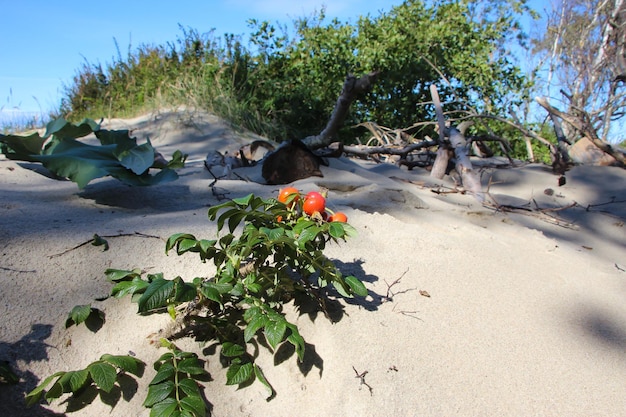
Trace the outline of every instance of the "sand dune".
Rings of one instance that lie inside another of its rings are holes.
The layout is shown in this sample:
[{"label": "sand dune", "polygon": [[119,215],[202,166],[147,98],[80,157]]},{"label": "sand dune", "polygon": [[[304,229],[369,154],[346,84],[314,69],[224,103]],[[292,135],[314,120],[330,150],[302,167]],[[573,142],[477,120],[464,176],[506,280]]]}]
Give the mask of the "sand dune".
[{"label": "sand dune", "polygon": [[[449,178],[436,182],[425,172],[339,157],[322,169],[324,177],[297,181],[294,186],[304,191],[328,187],[330,207],[345,211],[359,236],[328,248],[328,254],[343,269],[363,280],[371,294],[363,300],[343,302],[338,322],[332,323],[321,315],[289,313],[308,343],[306,361],[299,365],[294,357],[275,367],[270,353],[262,352],[258,360],[278,395],[268,403],[261,383],[239,390],[225,385],[225,373],[215,355],[206,357],[213,381],[205,385],[214,416],[626,416],[626,169],[578,166],[567,173],[567,183],[560,188],[549,168],[535,163],[512,168],[481,168],[481,176],[494,200],[503,205],[551,210],[510,212],[484,207],[468,194],[433,192],[454,186]],[[0,360],[8,361],[23,380],[19,386],[0,386],[0,416],[62,415],[67,412],[67,403],[24,409],[22,396],[42,379],[58,370],[80,369],[106,353],[126,355],[130,350],[149,365],[163,352],[148,344],[147,336],[167,323],[168,317],[139,317],[129,299],[93,301],[111,291],[103,272],[108,268],[141,268],[190,279],[206,274],[206,267],[193,257],[165,256],[163,239],[176,232],[190,232],[210,239],[217,231],[206,217],[207,208],[219,202],[209,186],[213,179],[202,163],[208,151],[233,149],[256,138],[252,135],[235,132],[215,116],[164,112],[135,119],[105,121],[104,128],[130,128],[140,141],[148,134],[154,146],[168,157],[176,148],[190,155],[178,181],[146,188],[129,188],[110,178],[98,179],[81,191],[74,183],[47,178],[36,165],[0,159]],[[130,402],[120,401],[114,409],[97,400],[73,416],[148,416],[141,403],[153,370],[149,366]],[[219,180],[214,187],[230,199],[252,193],[265,197],[274,196],[279,187],[259,184],[260,168],[241,168],[236,175],[250,180]],[[74,305],[91,303],[106,312],[106,324],[95,335],[84,326],[64,328],[67,313]],[[65,253],[96,235],[111,236],[109,251],[88,244]],[[194,342],[181,339],[179,346],[203,352]]]}]

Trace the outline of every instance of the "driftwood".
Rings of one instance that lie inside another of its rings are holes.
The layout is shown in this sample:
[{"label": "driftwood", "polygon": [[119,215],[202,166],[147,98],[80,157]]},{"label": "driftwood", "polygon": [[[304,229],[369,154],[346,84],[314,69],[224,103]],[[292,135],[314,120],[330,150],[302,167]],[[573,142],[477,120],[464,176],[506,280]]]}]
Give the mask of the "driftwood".
[{"label": "driftwood", "polygon": [[[459,129],[452,127],[446,127],[443,110],[435,84],[430,87],[437,116],[439,129],[439,148],[436,159],[431,172],[431,176],[438,178],[442,178],[448,165],[450,155],[449,150],[453,149],[455,158],[455,168],[461,178],[463,186],[466,190],[474,195],[476,199],[482,202],[484,201],[484,195],[478,174],[473,168],[468,155],[468,148],[466,139]],[[449,142],[444,141],[447,135]]]},{"label": "driftwood", "polygon": [[578,118],[564,112],[554,107],[544,97],[538,97],[535,99],[551,116],[553,115],[558,117],[590,140],[597,147],[604,152],[614,157],[622,167],[626,166],[626,155],[618,149],[613,147],[608,143],[599,138],[596,132],[590,124],[584,119]]},{"label": "driftwood", "polygon": [[335,139],[339,129],[342,125],[353,101],[361,95],[369,91],[378,76],[378,72],[374,72],[364,75],[357,79],[354,75],[348,75],[344,83],[342,91],[337,101],[327,125],[319,135],[307,137],[301,141],[310,149],[318,149],[330,145]]},{"label": "driftwood", "polygon": [[446,127],[444,114],[436,86],[432,83],[430,90],[434,105],[437,117],[439,139],[438,141],[439,147],[437,151],[437,155],[430,174],[432,178],[442,179],[448,171],[448,167],[451,156],[450,148],[445,141],[445,135]]},{"label": "driftwood", "polygon": [[312,176],[323,176],[319,168],[324,161],[311,151],[329,146],[334,140],[348,113],[350,106],[355,99],[370,89],[378,73],[374,72],[358,78],[351,74],[345,80],[342,91],[337,101],[327,125],[319,135],[307,137],[301,141],[296,139],[287,142],[266,157],[263,162],[262,175],[268,184],[286,184],[294,181]]},{"label": "driftwood", "polygon": [[277,150],[273,152],[264,160],[262,168],[262,175],[268,184],[286,184],[297,180],[314,176],[324,177],[319,168],[324,162],[321,158],[313,153],[305,144],[298,140],[292,140],[280,146]]}]

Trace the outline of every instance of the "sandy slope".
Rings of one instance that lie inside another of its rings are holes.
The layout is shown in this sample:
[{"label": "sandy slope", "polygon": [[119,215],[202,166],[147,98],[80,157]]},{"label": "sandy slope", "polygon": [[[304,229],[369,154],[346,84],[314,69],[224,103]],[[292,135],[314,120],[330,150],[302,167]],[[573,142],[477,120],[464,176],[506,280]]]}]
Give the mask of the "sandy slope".
[{"label": "sandy slope", "polygon": [[[331,208],[344,210],[360,234],[346,243],[328,248],[328,254],[346,271],[364,280],[371,294],[364,300],[343,302],[336,324],[320,315],[290,313],[308,344],[305,364],[298,364],[293,356],[275,368],[267,351],[258,360],[279,395],[268,403],[260,383],[241,390],[225,386],[225,374],[215,356],[206,357],[213,382],[207,384],[206,394],[215,416],[626,416],[626,202],[626,171],[618,168],[576,167],[567,174],[567,184],[561,188],[547,167],[536,165],[504,169],[484,168],[481,175],[486,185],[491,177],[490,195],[501,204],[558,209],[576,202],[577,207],[548,213],[559,220],[533,217],[522,211],[507,214],[482,207],[469,195],[433,193],[433,185],[451,186],[450,180],[432,181],[426,172],[341,158],[322,170],[326,176],[299,181],[294,185],[304,191],[328,187]],[[255,137],[234,133],[214,116],[164,113],[131,120],[106,122],[105,128],[131,128],[140,140],[148,134],[154,145],[167,156],[177,148],[190,155],[190,161],[177,182],[146,188],[129,188],[105,177],[81,191],[71,182],[52,180],[36,172],[37,166],[0,159],[0,360],[8,360],[23,378],[20,386],[0,386],[0,415],[17,417],[67,412],[67,403],[24,410],[20,397],[53,371],[82,368],[105,353],[120,354],[133,353],[150,365],[161,352],[148,344],[146,336],[168,322],[166,317],[138,317],[128,300],[92,301],[111,289],[102,272],[107,268],[138,268],[191,279],[211,272],[192,256],[165,256],[163,239],[176,232],[190,232],[210,239],[216,230],[206,217],[207,208],[219,201],[209,188],[212,178],[201,163],[209,150],[235,148]],[[141,405],[152,370],[149,366],[130,402],[121,401],[112,409],[98,401],[73,415],[148,416]],[[95,335],[83,326],[64,329],[66,314],[74,305],[91,303],[106,312],[108,322]],[[231,199],[251,192],[263,196],[274,196],[279,187],[237,180],[221,180],[215,185]],[[63,253],[93,237],[138,234],[152,235],[109,237],[109,251],[89,245]],[[237,170],[240,177],[259,179],[258,168]],[[180,341],[179,346],[203,352],[194,342]],[[361,372],[371,391],[355,376]]]}]

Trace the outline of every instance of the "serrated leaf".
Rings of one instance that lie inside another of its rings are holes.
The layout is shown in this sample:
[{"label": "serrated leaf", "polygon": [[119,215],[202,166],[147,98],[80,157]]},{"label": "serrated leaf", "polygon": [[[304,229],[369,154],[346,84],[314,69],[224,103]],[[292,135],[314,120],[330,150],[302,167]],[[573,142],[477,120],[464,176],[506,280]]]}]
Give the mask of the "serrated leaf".
[{"label": "serrated leaf", "polygon": [[143,373],[143,369],[145,365],[142,361],[138,359],[131,356],[125,355],[115,355],[105,354],[101,356],[100,360],[104,361],[122,370],[127,373],[130,373],[139,377],[141,377]]},{"label": "serrated leaf", "polygon": [[174,365],[170,362],[166,362],[158,367],[157,373],[150,383],[151,384],[158,384],[168,379],[173,378],[176,372]]},{"label": "serrated leaf", "polygon": [[74,371],[68,372],[59,379],[58,382],[62,387],[64,392],[76,392],[84,386],[88,380],[89,376],[89,371],[85,369],[84,370]]},{"label": "serrated leaf", "polygon": [[315,225],[306,228],[302,230],[297,239],[298,244],[302,247],[308,242],[309,242],[315,239],[320,231],[319,227]]},{"label": "serrated leaf", "polygon": [[194,379],[188,378],[179,379],[178,386],[187,396],[201,396],[200,389],[197,382]]},{"label": "serrated leaf", "polygon": [[116,298],[120,298],[127,295],[131,295],[143,293],[150,284],[139,277],[135,277],[132,281],[123,281],[119,282],[114,286],[111,291],[111,295]]},{"label": "serrated leaf", "polygon": [[221,354],[227,357],[238,357],[244,354],[246,350],[243,346],[230,342],[223,342],[222,347]]},{"label": "serrated leaf", "polygon": [[206,373],[205,369],[203,368],[198,359],[194,356],[183,360],[179,362],[177,367],[179,372],[186,373],[192,375],[201,375]]},{"label": "serrated leaf", "polygon": [[227,380],[226,385],[237,385],[242,384],[250,380],[254,376],[253,367],[253,363],[247,362],[242,364],[237,362],[230,365],[227,371]]},{"label": "serrated leaf", "polygon": [[232,201],[236,204],[241,207],[247,207],[249,206],[251,201],[253,200],[254,196],[253,194],[249,194],[245,196],[240,198],[233,199]]},{"label": "serrated leaf", "polygon": [[87,368],[92,379],[97,386],[101,389],[106,392],[110,392],[113,387],[115,383],[117,378],[117,374],[116,370],[113,366],[109,364],[104,362],[98,361],[90,364]]},{"label": "serrated leaf", "polygon": [[305,345],[304,340],[300,334],[297,327],[293,324],[287,322],[287,326],[290,330],[290,334],[287,338],[287,342],[288,340],[294,347],[300,361],[304,361]]},{"label": "serrated leaf", "polygon": [[231,216],[235,215],[241,211],[237,208],[233,208],[226,211],[219,216],[217,220],[217,225],[218,231],[221,231],[226,220],[230,219]]},{"label": "serrated leaf", "polygon": [[281,316],[279,320],[272,320],[265,324],[264,333],[266,339],[275,352],[277,346],[283,341],[284,335],[287,328],[286,322],[287,321],[283,318]]},{"label": "serrated leaf", "polygon": [[273,397],[275,396],[275,392],[273,388],[269,383],[266,378],[261,368],[255,364],[254,367],[254,371],[256,379],[264,385],[267,389],[269,393],[267,400],[268,398],[268,400]]},{"label": "serrated leaf", "polygon": [[335,280],[332,281],[333,286],[337,291],[339,294],[345,298],[353,298],[352,294],[349,293],[347,288],[345,287],[343,282]]},{"label": "serrated leaf", "polygon": [[345,234],[344,229],[344,223],[338,222],[331,222],[329,225],[329,233],[331,237],[338,239],[343,238]]},{"label": "serrated leaf", "polygon": [[138,302],[138,309],[140,313],[143,313],[166,307],[169,299],[173,295],[174,289],[174,282],[163,278],[159,276],[157,276],[146,289]]},{"label": "serrated leaf", "polygon": [[60,371],[62,372],[57,372],[44,379],[37,387],[27,394],[25,398],[26,406],[29,407],[38,403],[39,403],[41,397],[44,391],[49,384],[55,379],[63,376],[66,372]]},{"label": "serrated leaf", "polygon": [[146,398],[143,404],[146,407],[151,407],[158,403],[162,402],[173,394],[176,387],[174,381],[170,380],[166,380],[162,382],[157,384],[151,384],[148,388],[148,393]]},{"label": "serrated leaf", "polygon": [[267,324],[268,320],[266,316],[262,314],[258,314],[251,318],[244,330],[244,341],[249,342],[254,336],[258,330],[262,328]]},{"label": "serrated leaf", "polygon": [[356,277],[352,276],[347,276],[346,278],[345,276],[345,281],[348,285],[354,294],[364,297],[368,295],[368,291],[364,284],[358,279]]},{"label": "serrated leaf", "polygon": [[196,239],[194,235],[186,233],[180,233],[172,235],[167,239],[166,246],[165,252],[167,254],[170,250],[174,248],[179,241],[182,240],[187,239],[194,240]]},{"label": "serrated leaf", "polygon": [[167,398],[162,401],[153,405],[150,412],[150,417],[171,417],[178,408],[178,404],[175,398]]},{"label": "serrated leaf", "polygon": [[180,239],[182,240],[178,241],[177,248],[177,254],[180,255],[189,251],[194,251],[198,242],[197,240],[193,239]]},{"label": "serrated leaf", "polygon": [[277,240],[281,238],[281,237],[285,235],[285,231],[283,228],[279,227],[278,228],[274,228],[270,230],[268,234],[268,238],[271,240]]},{"label": "serrated leaf", "polygon": [[105,271],[105,275],[109,281],[116,282],[126,280],[132,280],[140,276],[140,270],[131,270],[108,269]]},{"label": "serrated leaf", "polygon": [[65,326],[67,328],[73,324],[77,325],[86,321],[89,316],[92,312],[91,304],[86,305],[75,305],[68,315],[68,318],[66,319]]},{"label": "serrated leaf", "polygon": [[50,403],[51,400],[59,398],[64,394],[63,386],[59,383],[58,379],[47,392],[46,392],[44,396],[47,402]]},{"label": "serrated leaf", "polygon": [[203,397],[197,396],[187,396],[180,401],[182,409],[189,411],[193,415],[197,417],[205,417],[207,408],[205,403],[202,398]]}]

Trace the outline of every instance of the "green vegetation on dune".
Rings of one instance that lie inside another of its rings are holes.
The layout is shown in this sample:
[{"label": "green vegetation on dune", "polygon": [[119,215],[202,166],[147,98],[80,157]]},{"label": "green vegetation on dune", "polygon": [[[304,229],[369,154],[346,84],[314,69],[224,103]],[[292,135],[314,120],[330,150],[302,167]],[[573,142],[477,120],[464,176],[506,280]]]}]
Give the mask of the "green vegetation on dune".
[{"label": "green vegetation on dune", "polygon": [[[379,16],[360,17],[356,23],[328,22],[323,11],[315,15],[294,20],[292,28],[268,22],[249,21],[251,33],[247,44],[241,37],[226,35],[222,38],[181,27],[182,35],[174,42],[163,45],[143,45],[105,65],[85,62],[65,89],[60,112],[70,120],[126,116],[157,107],[183,105],[212,112],[230,121],[233,125],[248,129],[277,141],[319,133],[326,123],[347,74],[359,75],[375,71],[379,73],[378,81],[370,93],[352,106],[340,139],[350,143],[366,131],[349,127],[365,121],[372,121],[391,128],[404,128],[417,122],[436,120],[430,101],[429,85],[436,83],[447,108],[458,116],[469,110],[504,115],[523,101],[530,86],[504,47],[524,37],[517,20],[527,9],[522,1],[507,0],[508,7],[481,9],[479,2],[442,0],[429,6],[419,1],[408,1]],[[432,126],[414,133],[418,136],[433,135]],[[518,133],[511,132],[512,139],[520,139]]]}]

